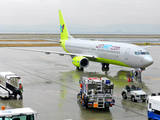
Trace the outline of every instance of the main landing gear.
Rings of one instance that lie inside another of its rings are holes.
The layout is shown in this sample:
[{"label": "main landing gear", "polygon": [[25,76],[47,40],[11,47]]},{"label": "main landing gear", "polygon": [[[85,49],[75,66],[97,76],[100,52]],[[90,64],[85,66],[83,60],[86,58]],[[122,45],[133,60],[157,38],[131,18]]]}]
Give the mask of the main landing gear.
[{"label": "main landing gear", "polygon": [[107,63],[101,63],[102,65],[102,71],[109,71],[109,64]]},{"label": "main landing gear", "polygon": [[80,71],[84,71],[84,68],[82,67],[77,67],[76,70]]}]

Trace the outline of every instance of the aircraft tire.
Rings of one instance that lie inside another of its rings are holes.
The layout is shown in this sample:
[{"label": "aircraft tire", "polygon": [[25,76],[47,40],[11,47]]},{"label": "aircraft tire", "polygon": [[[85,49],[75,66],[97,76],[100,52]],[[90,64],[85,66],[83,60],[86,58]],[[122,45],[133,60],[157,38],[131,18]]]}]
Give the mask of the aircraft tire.
[{"label": "aircraft tire", "polygon": [[77,67],[76,70],[79,71],[84,71],[84,68],[82,67]]},{"label": "aircraft tire", "polygon": [[82,67],[81,66],[80,71],[84,71],[84,68]]},{"label": "aircraft tire", "polygon": [[76,70],[79,71],[79,67],[76,67]]},{"label": "aircraft tire", "polygon": [[102,67],[102,71],[109,71],[109,67]]},{"label": "aircraft tire", "polygon": [[107,63],[101,63],[102,65],[102,71],[109,71],[109,64]]}]

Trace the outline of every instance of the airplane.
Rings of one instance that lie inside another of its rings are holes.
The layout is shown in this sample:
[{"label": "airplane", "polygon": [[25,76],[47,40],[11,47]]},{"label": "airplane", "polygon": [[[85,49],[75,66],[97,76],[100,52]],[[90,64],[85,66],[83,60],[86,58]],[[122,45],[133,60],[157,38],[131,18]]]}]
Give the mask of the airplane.
[{"label": "airplane", "polygon": [[91,61],[96,62],[100,62],[102,65],[102,70],[109,70],[109,64],[112,64],[126,67],[135,68],[140,68],[143,70],[147,67],[151,65],[153,63],[153,59],[152,58],[146,50],[145,47],[141,47],[133,44],[116,42],[98,41],[89,40],[81,39],[76,39],[71,36],[67,30],[67,27],[64,20],[61,10],[59,10],[60,33],[61,38],[60,40],[60,44],[62,48],[63,48],[65,52],[50,51],[30,49],[16,48],[13,49],[19,49],[27,51],[43,52],[47,54],[54,53],[52,54],[67,55],[71,56],[73,65],[77,67],[77,70],[82,71],[87,67],[89,66],[89,62]]}]

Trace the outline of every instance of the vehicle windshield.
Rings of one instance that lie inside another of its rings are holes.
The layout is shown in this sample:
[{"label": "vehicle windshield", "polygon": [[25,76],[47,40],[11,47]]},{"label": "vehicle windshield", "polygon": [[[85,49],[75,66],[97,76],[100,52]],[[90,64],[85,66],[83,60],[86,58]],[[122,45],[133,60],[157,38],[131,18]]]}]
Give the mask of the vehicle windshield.
[{"label": "vehicle windshield", "polygon": [[34,120],[34,114],[30,115],[23,115],[19,116],[5,117],[0,117],[0,120]]},{"label": "vehicle windshield", "polygon": [[106,88],[105,93],[111,93],[111,89],[107,89]]},{"label": "vehicle windshield", "polygon": [[92,89],[96,89],[97,87],[97,85],[95,84],[88,84],[88,88],[89,90]]}]

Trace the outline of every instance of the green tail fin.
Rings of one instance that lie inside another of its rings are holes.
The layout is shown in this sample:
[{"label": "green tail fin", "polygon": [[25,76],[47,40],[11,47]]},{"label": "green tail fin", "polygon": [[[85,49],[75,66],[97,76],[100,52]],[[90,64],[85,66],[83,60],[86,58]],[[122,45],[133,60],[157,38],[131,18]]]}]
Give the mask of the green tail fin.
[{"label": "green tail fin", "polygon": [[66,25],[64,21],[63,16],[61,10],[59,10],[59,16],[60,28],[61,40],[65,40],[69,39],[69,36]]}]

